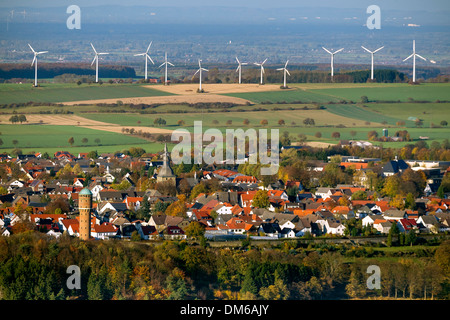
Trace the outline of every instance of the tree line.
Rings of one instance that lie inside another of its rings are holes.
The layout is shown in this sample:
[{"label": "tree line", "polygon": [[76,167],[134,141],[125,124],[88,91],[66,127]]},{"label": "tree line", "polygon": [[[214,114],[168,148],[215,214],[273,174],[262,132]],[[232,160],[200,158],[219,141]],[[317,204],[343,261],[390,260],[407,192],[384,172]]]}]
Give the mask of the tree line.
[{"label": "tree line", "polygon": [[[202,245],[190,244],[185,241],[167,241],[157,246],[148,246],[137,241],[126,242],[118,240],[84,242],[66,235],[54,239],[36,232],[29,231],[16,234],[8,238],[0,238],[0,296],[7,300],[42,300],[75,299],[103,300],[116,299],[158,300],[197,299],[253,299],[276,300],[299,299],[330,299],[365,298],[369,297],[449,299],[449,262],[450,242],[446,241],[418,256],[402,256],[380,261],[373,258],[374,249],[358,248],[359,255],[354,255],[355,249],[349,246],[325,244],[303,244],[296,240],[284,241],[271,247],[253,246],[250,240],[242,241],[242,245],[232,248],[210,248],[205,241]],[[369,290],[366,286],[368,264],[377,264],[381,270],[381,289]],[[69,265],[77,265],[81,271],[81,289],[67,289],[66,282],[69,276],[66,271]],[[345,259],[350,256],[354,257],[352,263]]]},{"label": "tree line", "polygon": [[[73,74],[81,76],[91,75],[95,75],[95,69],[88,64],[84,63],[39,63],[39,77],[46,78],[51,78],[65,74]],[[31,67],[30,64],[5,63],[0,65],[0,79],[5,79],[22,78],[29,79],[34,78],[34,67]],[[131,78],[136,77],[135,69],[131,67],[116,65],[99,66],[99,71],[102,75],[102,77],[111,78]]]}]

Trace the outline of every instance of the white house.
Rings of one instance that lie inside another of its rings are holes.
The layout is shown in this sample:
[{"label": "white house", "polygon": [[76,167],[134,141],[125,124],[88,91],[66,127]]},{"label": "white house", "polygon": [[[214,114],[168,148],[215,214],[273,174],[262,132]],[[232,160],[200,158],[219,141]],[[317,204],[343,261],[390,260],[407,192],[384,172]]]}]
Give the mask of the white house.
[{"label": "white house", "polygon": [[95,186],[90,189],[92,193],[92,198],[94,199],[98,199],[99,193],[101,191],[105,188],[99,184],[96,184]]},{"label": "white house", "polygon": [[381,215],[374,215],[370,214],[366,216],[362,219],[362,225],[363,227],[372,226],[376,219],[381,219]]},{"label": "white house", "polygon": [[385,234],[389,233],[389,231],[392,225],[392,223],[393,222],[382,219],[376,219],[374,223],[373,224],[373,228],[380,232],[380,233]]},{"label": "white house", "polygon": [[387,220],[394,220],[398,221],[402,219],[406,218],[406,212],[402,210],[392,209],[388,209],[390,210],[386,210],[383,214],[383,218]]},{"label": "white house", "polygon": [[233,206],[229,204],[218,204],[213,210],[217,212],[219,215],[226,214],[232,214],[232,210]]},{"label": "white house", "polygon": [[329,234],[345,235],[344,234],[344,232],[346,228],[342,223],[336,221],[330,220],[332,219],[327,219],[325,223],[326,232]]},{"label": "white house", "polygon": [[111,223],[105,222],[101,224],[93,224],[91,230],[91,236],[97,239],[102,239],[102,240],[111,238],[112,237],[117,235],[118,229],[115,225]]},{"label": "white house", "polygon": [[424,215],[419,217],[416,221],[417,225],[419,226],[419,230],[425,232],[437,232],[439,227],[435,228],[433,227],[439,225],[439,221],[437,219],[434,215]]},{"label": "white house", "polygon": [[299,220],[295,225],[296,237],[301,237],[305,235],[307,233],[312,234],[311,225],[308,221],[300,220]]},{"label": "white house", "polygon": [[316,197],[318,196],[322,198],[323,199],[329,198],[333,193],[335,190],[331,188],[323,187],[321,187],[317,189],[316,194],[315,192]]},{"label": "white house", "polygon": [[7,228],[0,228],[0,236],[10,236],[11,233],[10,232]]},{"label": "white house", "polygon": [[57,232],[53,230],[49,230],[46,234],[53,237],[58,238],[61,236],[61,232]]}]

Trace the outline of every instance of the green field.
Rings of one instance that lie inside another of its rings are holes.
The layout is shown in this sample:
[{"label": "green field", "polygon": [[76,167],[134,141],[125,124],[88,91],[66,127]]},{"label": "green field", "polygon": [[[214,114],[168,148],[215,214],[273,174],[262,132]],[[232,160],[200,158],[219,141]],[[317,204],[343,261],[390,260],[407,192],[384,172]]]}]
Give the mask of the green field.
[{"label": "green field", "polygon": [[[99,146],[135,145],[144,143],[148,145],[148,141],[137,137],[110,132],[95,130],[76,126],[48,125],[0,125],[1,137],[3,142],[2,149],[11,149],[15,148],[26,149],[35,148],[33,149],[60,148],[66,148],[71,147],[68,141],[71,136],[75,141],[72,147],[81,147],[85,149],[91,149]],[[81,142],[84,137],[89,140],[85,143]],[[95,142],[96,139],[100,139],[100,142]],[[17,144],[12,143],[17,139]]]},{"label": "green field", "polygon": [[[79,114],[79,115],[92,120],[108,122],[124,126],[154,126],[153,122],[155,118],[160,117],[167,121],[167,125],[163,128],[172,129],[176,129],[178,120],[184,120],[187,128],[193,126],[194,121],[202,121],[204,127],[215,127],[219,128],[238,127],[246,127],[243,123],[243,119],[249,119],[250,123],[247,127],[260,127],[261,120],[268,119],[268,128],[275,127],[279,127],[278,120],[283,119],[287,126],[292,126],[299,127],[304,126],[303,121],[306,118],[313,118],[317,126],[330,126],[343,125],[349,127],[364,127],[381,126],[381,124],[374,123],[369,125],[365,125],[365,120],[359,120],[333,114],[325,110],[274,110],[270,111],[226,112],[202,112],[190,113],[160,114],[154,115],[125,113],[127,114],[115,114],[111,113],[105,114],[93,113]],[[225,123],[229,120],[233,121],[231,126]],[[218,125],[213,123],[214,119],[218,121]],[[295,125],[291,124],[294,120]],[[139,125],[138,121],[142,122]]]},{"label": "green field", "polygon": [[380,100],[385,101],[398,101],[407,102],[411,99],[419,101],[427,101],[434,102],[437,100],[450,101],[450,84],[427,84],[415,85],[415,86],[407,84],[384,84],[379,86],[369,87],[356,86],[351,88],[337,88],[311,89],[310,91],[317,94],[329,95],[337,99],[341,99],[350,100],[355,102],[359,102],[362,96],[367,96],[370,101]]},{"label": "green field", "polygon": [[324,93],[303,90],[298,88],[294,88],[290,90],[278,91],[255,92],[241,93],[237,93],[223,94],[230,96],[246,99],[252,101],[256,103],[264,103],[268,102],[272,103],[285,102],[289,103],[296,102],[311,103],[315,102],[320,103],[334,102],[338,102],[340,99]]},{"label": "green field", "polygon": [[45,84],[41,87],[36,88],[26,84],[4,84],[0,86],[0,104],[22,103],[26,103],[31,101],[36,102],[46,102],[51,103],[100,99],[115,99],[135,97],[156,96],[166,96],[172,94],[135,84],[122,84],[118,85],[114,84],[91,84],[93,85],[83,84],[79,86],[75,84]]},{"label": "green field", "polygon": [[360,102],[362,96],[367,96],[370,101],[395,101],[407,102],[411,100],[435,102],[437,100],[446,101],[450,101],[450,84],[442,84],[423,84],[414,86],[407,84],[372,84],[368,85],[360,84],[288,84],[293,88],[292,90],[259,92],[253,93],[233,93],[228,95],[247,99],[259,103],[270,102],[274,103],[283,101],[287,102],[300,101],[307,103],[317,102],[318,103],[338,102],[342,100]]}]

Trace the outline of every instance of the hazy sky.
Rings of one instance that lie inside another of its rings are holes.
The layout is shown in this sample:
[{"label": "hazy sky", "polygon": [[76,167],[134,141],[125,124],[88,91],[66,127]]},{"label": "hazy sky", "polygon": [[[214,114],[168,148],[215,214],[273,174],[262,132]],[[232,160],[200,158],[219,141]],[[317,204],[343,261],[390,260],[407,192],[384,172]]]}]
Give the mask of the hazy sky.
[{"label": "hazy sky", "polygon": [[366,8],[370,5],[377,5],[386,10],[416,10],[435,11],[450,10],[450,0],[430,0],[426,1],[422,0],[125,0],[37,0],[16,0],[12,1],[8,0],[0,0],[0,6],[5,7],[30,7],[63,6],[74,4],[81,6],[112,5],[141,5],[158,7],[165,6],[174,6],[178,7],[195,6],[224,6],[243,7],[266,8],[306,7],[325,7],[348,8]]}]

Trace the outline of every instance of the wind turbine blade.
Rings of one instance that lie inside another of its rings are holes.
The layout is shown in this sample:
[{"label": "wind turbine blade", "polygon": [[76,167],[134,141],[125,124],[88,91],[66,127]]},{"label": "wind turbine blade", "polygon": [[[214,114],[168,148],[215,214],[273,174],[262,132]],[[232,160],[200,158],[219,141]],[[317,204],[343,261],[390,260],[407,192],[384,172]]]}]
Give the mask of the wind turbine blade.
[{"label": "wind turbine blade", "polygon": [[363,46],[361,46],[364,50],[370,53],[372,53],[372,52]]},{"label": "wind turbine blade", "polygon": [[324,47],[322,47],[324,50],[330,54],[331,54],[333,53]]},{"label": "wind turbine blade", "polygon": [[287,60],[284,68],[286,68],[288,64],[289,60]]},{"label": "wind turbine blade", "polygon": [[374,51],[373,53],[375,53],[379,51],[385,47],[383,46],[379,48]]},{"label": "wind turbine blade", "polygon": [[148,53],[150,48],[152,44],[152,41],[151,41],[146,51],[146,53]]},{"label": "wind turbine blade", "polygon": [[415,55],[420,58],[425,61],[426,61],[426,59],[418,54]]},{"label": "wind turbine blade", "polygon": [[92,43],[90,43],[92,48],[93,48],[94,51],[97,55],[97,52]]},{"label": "wind turbine blade", "polygon": [[286,69],[284,68],[278,68],[275,70],[280,71]]},{"label": "wind turbine blade", "polygon": [[413,58],[414,53],[412,54],[403,60],[404,61],[405,61],[411,58],[412,56]]},{"label": "wind turbine blade", "polygon": [[241,65],[239,65],[236,70],[235,72],[236,72],[240,71],[238,70],[241,69]]},{"label": "wind turbine blade", "polygon": [[91,66],[92,66],[98,57],[97,55],[96,55],[93,60],[91,64]]},{"label": "wind turbine blade", "polygon": [[200,72],[200,69],[199,69],[194,73],[193,77],[198,73]]},{"label": "wind turbine blade", "polygon": [[98,53],[98,55],[106,55],[110,53],[108,53]]},{"label": "wind turbine blade", "polygon": [[28,45],[34,54],[35,51],[31,46],[29,43]]},{"label": "wind turbine blade", "polygon": [[145,54],[148,59],[152,62],[153,65],[154,63],[154,62],[148,54]]},{"label": "wind turbine blade", "polygon": [[42,51],[40,52],[35,53],[37,54],[41,54],[48,53],[48,51]]},{"label": "wind turbine blade", "polygon": [[36,55],[35,55],[32,61],[31,66],[33,66],[36,60]]},{"label": "wind turbine blade", "polygon": [[261,65],[262,72],[265,73],[265,71],[263,65]]},{"label": "wind turbine blade", "polygon": [[258,66],[261,66],[261,64],[255,62],[254,64]]},{"label": "wind turbine blade", "polygon": [[141,56],[145,55],[145,53],[142,53],[138,54],[133,55],[135,56]]},{"label": "wind turbine blade", "polygon": [[241,63],[241,65],[248,65],[248,63]]},{"label": "wind turbine blade", "polygon": [[209,72],[209,70],[204,68],[200,68],[204,71]]},{"label": "wind turbine blade", "polygon": [[161,64],[158,68],[160,68],[166,64],[166,62],[165,62]]},{"label": "wind turbine blade", "polygon": [[174,66],[172,63],[168,62],[167,62],[169,65]]},{"label": "wind turbine blade", "polygon": [[236,60],[239,65],[240,63],[240,62],[238,58],[236,56]]},{"label": "wind turbine blade", "polygon": [[268,59],[267,58],[260,64],[263,65]]},{"label": "wind turbine blade", "polygon": [[333,53],[334,54],[336,54],[342,51],[343,50],[345,49],[343,48],[342,48],[338,50]]},{"label": "wind turbine blade", "polygon": [[286,69],[287,74],[290,76],[290,74],[288,70]]}]

